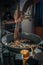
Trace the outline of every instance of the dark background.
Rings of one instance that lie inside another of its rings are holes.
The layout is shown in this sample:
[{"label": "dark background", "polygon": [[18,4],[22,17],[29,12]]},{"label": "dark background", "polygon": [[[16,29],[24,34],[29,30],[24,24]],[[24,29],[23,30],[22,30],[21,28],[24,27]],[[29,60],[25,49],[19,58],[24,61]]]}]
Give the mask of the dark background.
[{"label": "dark background", "polygon": [[13,14],[15,9],[16,9],[17,3],[18,5],[19,0],[0,0],[0,14],[2,15],[0,15],[3,20],[4,18],[7,19],[4,17],[7,17],[9,13],[9,19],[10,18],[11,18]]}]

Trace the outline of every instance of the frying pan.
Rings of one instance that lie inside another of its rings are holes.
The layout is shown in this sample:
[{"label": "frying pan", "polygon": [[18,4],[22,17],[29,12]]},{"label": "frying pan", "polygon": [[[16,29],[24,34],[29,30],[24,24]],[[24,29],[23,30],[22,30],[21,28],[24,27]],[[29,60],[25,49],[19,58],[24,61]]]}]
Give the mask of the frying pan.
[{"label": "frying pan", "polygon": [[[10,42],[14,41],[14,34],[12,33],[8,34],[6,34],[6,35],[2,37],[2,45],[4,46],[11,51],[13,51],[17,53],[21,52],[19,51],[24,49],[28,50],[26,49],[30,50],[30,48],[14,48],[9,46]],[[32,41],[31,45],[33,43],[38,45],[41,41],[41,38],[38,36],[32,33],[27,33],[23,32],[25,33],[21,33],[18,38],[27,39]]]}]

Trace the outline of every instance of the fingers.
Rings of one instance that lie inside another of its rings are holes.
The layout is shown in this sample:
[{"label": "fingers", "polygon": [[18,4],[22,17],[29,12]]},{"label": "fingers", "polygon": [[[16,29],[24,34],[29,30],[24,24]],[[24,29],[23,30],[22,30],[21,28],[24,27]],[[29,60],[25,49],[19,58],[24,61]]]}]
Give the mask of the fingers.
[{"label": "fingers", "polygon": [[22,20],[23,19],[19,18],[15,20],[15,23],[18,23],[22,21]]},{"label": "fingers", "polygon": [[17,14],[14,14],[14,17],[15,23],[21,22],[24,18],[24,13],[22,12],[20,12],[19,18]]}]

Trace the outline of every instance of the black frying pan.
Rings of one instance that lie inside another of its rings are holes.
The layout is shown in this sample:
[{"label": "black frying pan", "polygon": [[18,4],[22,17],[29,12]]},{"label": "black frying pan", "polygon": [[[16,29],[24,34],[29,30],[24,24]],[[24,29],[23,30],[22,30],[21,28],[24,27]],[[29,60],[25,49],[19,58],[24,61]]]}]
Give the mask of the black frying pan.
[{"label": "black frying pan", "polygon": [[[14,36],[13,33],[9,34],[8,34],[2,37],[2,45],[6,47],[8,49],[17,53],[21,52],[19,51],[24,49],[28,50],[26,49],[30,50],[30,48],[13,48],[9,46],[9,43],[13,41],[14,41],[14,37],[12,36]],[[32,43],[33,45],[33,43],[38,45],[41,41],[41,38],[38,36],[32,33],[21,33],[18,38],[27,39],[32,41],[31,45]]]}]

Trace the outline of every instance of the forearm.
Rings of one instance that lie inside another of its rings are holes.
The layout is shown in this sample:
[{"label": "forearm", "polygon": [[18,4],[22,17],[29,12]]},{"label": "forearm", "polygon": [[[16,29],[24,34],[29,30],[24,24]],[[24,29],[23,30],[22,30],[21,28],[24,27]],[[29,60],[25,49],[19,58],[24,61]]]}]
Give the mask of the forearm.
[{"label": "forearm", "polygon": [[3,24],[15,24],[15,22],[13,21],[5,21],[7,22],[3,22]]}]

